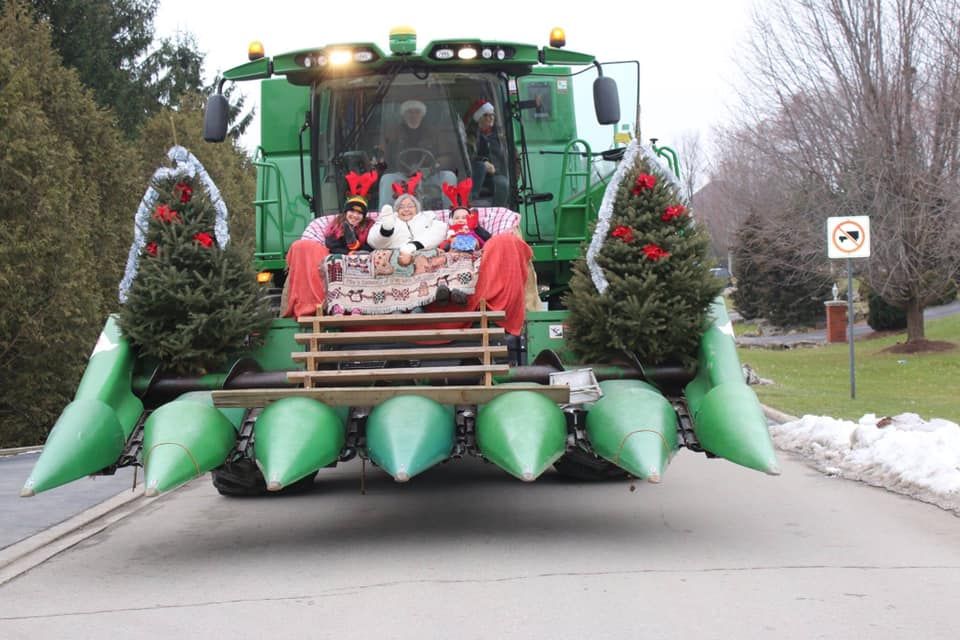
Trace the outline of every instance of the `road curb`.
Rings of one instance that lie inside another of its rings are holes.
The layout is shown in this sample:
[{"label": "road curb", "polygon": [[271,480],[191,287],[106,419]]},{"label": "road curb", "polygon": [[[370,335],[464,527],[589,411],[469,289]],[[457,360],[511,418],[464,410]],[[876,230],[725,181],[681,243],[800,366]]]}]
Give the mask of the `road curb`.
[{"label": "road curb", "polygon": [[7,448],[0,448],[0,457],[10,456],[38,452],[43,449],[43,445],[34,445],[34,446]]},{"label": "road curb", "polygon": [[126,517],[153,502],[153,500],[139,500],[143,495],[143,487],[139,486],[134,490],[126,490],[105,501],[74,516],[63,522],[0,550],[0,586],[67,549],[100,532],[112,524]]},{"label": "road curb", "polygon": [[779,424],[784,424],[782,423],[797,421],[799,418],[765,405],[761,404],[762,410],[767,418]]}]

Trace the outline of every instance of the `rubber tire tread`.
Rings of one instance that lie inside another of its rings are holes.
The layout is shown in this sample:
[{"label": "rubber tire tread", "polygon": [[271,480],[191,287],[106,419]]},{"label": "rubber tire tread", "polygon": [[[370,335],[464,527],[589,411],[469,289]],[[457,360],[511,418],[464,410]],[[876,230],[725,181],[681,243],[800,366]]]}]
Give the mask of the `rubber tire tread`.
[{"label": "rubber tire tread", "polygon": [[554,463],[554,467],[559,474],[570,479],[592,482],[625,480],[629,477],[628,473],[610,462],[578,449],[572,449]]},{"label": "rubber tire tread", "polygon": [[[212,482],[220,495],[228,497],[253,497],[266,495],[275,492],[268,492],[262,473],[253,461],[247,458],[242,458],[234,462],[229,463],[211,472]],[[279,494],[289,494],[302,493],[312,490],[317,473],[315,472],[274,493]]]}]

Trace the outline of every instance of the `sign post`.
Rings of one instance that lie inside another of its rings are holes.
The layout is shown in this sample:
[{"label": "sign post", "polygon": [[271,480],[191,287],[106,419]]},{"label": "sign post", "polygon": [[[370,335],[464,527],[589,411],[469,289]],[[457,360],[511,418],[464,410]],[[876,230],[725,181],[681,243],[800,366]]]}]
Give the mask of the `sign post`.
[{"label": "sign post", "polygon": [[848,279],[848,328],[849,358],[851,399],[855,399],[856,387],[855,379],[854,348],[854,324],[852,259],[870,257],[870,233],[869,216],[849,216],[847,217],[828,217],[827,225],[828,257],[832,259],[846,259]]}]

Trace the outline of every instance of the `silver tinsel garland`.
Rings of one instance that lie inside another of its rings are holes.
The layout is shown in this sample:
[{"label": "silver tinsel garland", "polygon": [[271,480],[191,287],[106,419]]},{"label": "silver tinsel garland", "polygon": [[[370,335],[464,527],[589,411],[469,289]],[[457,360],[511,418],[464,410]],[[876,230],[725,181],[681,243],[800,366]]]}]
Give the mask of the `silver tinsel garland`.
[{"label": "silver tinsel garland", "polygon": [[167,157],[175,163],[175,167],[160,167],[154,174],[136,212],[134,224],[134,239],[129,252],[124,276],[119,286],[119,301],[124,304],[138,270],[139,258],[144,248],[149,221],[159,195],[153,185],[162,180],[184,176],[193,178],[199,176],[200,181],[206,189],[216,211],[215,234],[220,249],[225,248],[229,242],[228,211],[219,190],[199,160],[183,146],[174,146],[167,153]]},{"label": "silver tinsel garland", "polygon": [[613,207],[618,189],[626,173],[636,165],[638,156],[641,156],[658,169],[660,174],[666,177],[679,193],[682,189],[679,181],[673,173],[656,154],[651,147],[642,145],[635,138],[629,144],[620,163],[606,188],[599,212],[597,224],[587,252],[586,261],[593,283],[600,294],[604,293],[609,284],[602,270],[596,260],[609,233],[610,221],[613,214]]}]

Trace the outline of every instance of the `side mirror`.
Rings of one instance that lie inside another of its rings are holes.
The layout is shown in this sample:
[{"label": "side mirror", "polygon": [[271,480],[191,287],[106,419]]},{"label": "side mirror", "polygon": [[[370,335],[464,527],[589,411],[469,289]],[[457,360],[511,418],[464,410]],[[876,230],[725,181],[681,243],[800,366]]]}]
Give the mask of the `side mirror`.
[{"label": "side mirror", "polygon": [[602,76],[595,79],[593,86],[594,100],[594,104],[598,123],[602,125],[615,124],[619,122],[620,118],[620,105],[617,85],[614,79],[606,76]]},{"label": "side mirror", "polygon": [[226,137],[228,122],[229,105],[227,100],[222,94],[218,93],[213,95],[209,98],[206,107],[203,137],[206,142],[222,142]]},{"label": "side mirror", "polygon": [[625,154],[626,148],[624,147],[620,147],[602,151],[600,154],[602,159],[606,161],[618,162],[622,159]]}]

